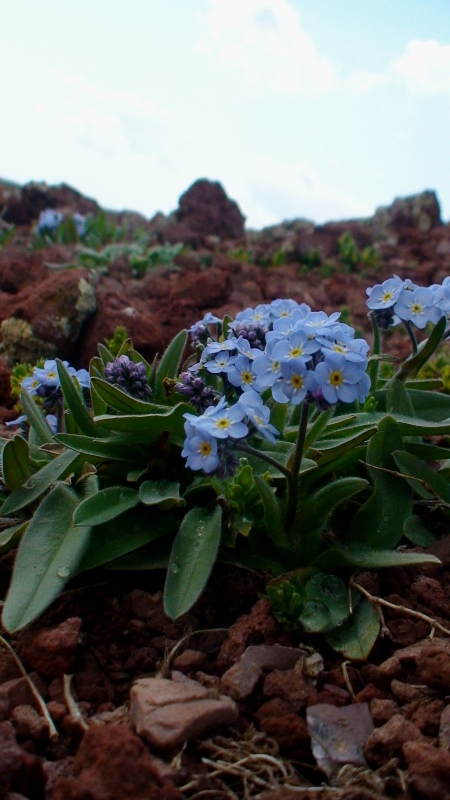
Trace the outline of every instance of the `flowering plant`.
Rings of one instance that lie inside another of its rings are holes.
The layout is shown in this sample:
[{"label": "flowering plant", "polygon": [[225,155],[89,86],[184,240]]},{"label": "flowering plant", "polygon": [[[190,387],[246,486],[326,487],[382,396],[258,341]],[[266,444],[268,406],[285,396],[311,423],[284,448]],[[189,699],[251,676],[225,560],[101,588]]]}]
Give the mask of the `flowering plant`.
[{"label": "flowering plant", "polygon": [[[374,328],[374,350],[334,313],[317,312],[292,300],[276,300],[222,320],[212,314],[176,336],[160,359],[149,365],[126,340],[115,359],[103,344],[90,366],[89,382],[84,371],[76,372],[65,363],[47,364],[22,386],[21,400],[30,432],[2,442],[1,466],[7,494],[2,507],[4,524],[0,545],[4,549],[20,541],[11,585],[3,611],[3,624],[13,632],[32,620],[58,595],[73,575],[103,565],[110,569],[166,568],[165,609],[174,619],[188,610],[199,597],[217,559],[262,570],[271,577],[267,590],[276,616],[311,633],[323,633],[330,645],[350,658],[366,658],[379,632],[379,617],[367,600],[348,588],[348,580],[359,570],[437,560],[431,555],[397,549],[405,539],[422,546],[433,540],[423,509],[439,507],[445,512],[450,500],[446,449],[428,438],[450,434],[450,398],[439,392],[439,380],[419,381],[415,376],[445,338],[450,290],[447,278],[442,285],[419,291],[411,282],[395,278],[370,291],[368,305]],[[397,320],[403,320],[411,337],[412,352],[389,381],[377,374],[382,359],[380,329]],[[53,401],[54,433],[33,398],[34,381],[51,389],[35,389]],[[418,345],[412,326],[424,327],[431,322],[431,334]],[[431,467],[430,462],[444,462],[441,471]]]}]

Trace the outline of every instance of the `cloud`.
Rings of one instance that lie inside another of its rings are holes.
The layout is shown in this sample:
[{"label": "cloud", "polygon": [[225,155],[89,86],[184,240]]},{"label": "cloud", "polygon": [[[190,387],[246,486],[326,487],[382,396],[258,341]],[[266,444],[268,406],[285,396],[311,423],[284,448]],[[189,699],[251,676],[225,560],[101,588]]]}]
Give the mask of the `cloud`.
[{"label": "cloud", "polygon": [[301,93],[308,94],[327,91],[337,84],[337,76],[331,62],[318,52],[311,37],[302,29],[299,12],[286,0],[210,0],[210,8],[207,20],[208,36],[197,43],[197,48],[213,56],[220,62],[242,70],[250,83],[292,94]]},{"label": "cloud", "polygon": [[130,93],[116,91],[95,85],[78,76],[55,72],[51,74],[59,83],[77,90],[82,95],[93,98],[117,109],[128,113],[133,112],[139,116],[143,116],[161,119],[166,119],[169,115],[167,111],[150,102]]},{"label": "cloud", "polygon": [[411,93],[416,95],[421,94],[434,95],[444,93],[450,93],[450,45],[441,45],[435,40],[424,41],[414,40],[408,43],[405,53],[391,63],[389,70],[394,79],[406,88]]}]

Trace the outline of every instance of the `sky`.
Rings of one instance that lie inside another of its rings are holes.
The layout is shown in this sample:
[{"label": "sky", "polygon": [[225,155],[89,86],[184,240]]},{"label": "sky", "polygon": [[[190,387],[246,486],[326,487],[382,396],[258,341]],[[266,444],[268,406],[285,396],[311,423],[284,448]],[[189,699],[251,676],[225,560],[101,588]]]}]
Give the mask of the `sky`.
[{"label": "sky", "polygon": [[31,180],[69,184],[107,208],[137,210],[147,217],[176,210],[180,195],[199,177],[220,182],[229,196],[237,202],[249,228],[261,228],[287,219],[306,218],[317,222],[371,216],[379,205],[428,189],[436,190],[444,222],[450,219],[450,0],[126,0],[16,0],[2,3],[0,34],[0,177],[22,184]]}]

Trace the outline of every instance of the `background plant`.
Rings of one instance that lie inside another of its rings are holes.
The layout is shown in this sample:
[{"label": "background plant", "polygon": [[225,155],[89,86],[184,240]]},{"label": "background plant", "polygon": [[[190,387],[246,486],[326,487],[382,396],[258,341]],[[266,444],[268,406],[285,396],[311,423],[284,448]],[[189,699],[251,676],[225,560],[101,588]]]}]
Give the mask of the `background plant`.
[{"label": "background plant", "polygon": [[263,570],[272,577],[267,590],[277,616],[289,625],[325,635],[330,645],[351,658],[365,658],[379,633],[379,616],[362,595],[349,597],[348,581],[357,571],[436,560],[427,554],[397,549],[405,542],[427,544],[435,533],[434,521],[446,514],[450,498],[448,450],[429,437],[450,434],[450,401],[436,379],[419,380],[416,375],[433,355],[446,333],[447,284],[433,288],[428,312],[430,335],[414,345],[413,318],[403,320],[410,331],[412,353],[388,380],[378,375],[382,356],[380,326],[406,306],[402,292],[417,292],[411,283],[395,284],[396,299],[391,309],[383,298],[390,286],[374,287],[368,301],[375,331],[373,354],[347,323],[289,300],[278,300],[221,320],[210,314],[174,339],[160,359],[149,365],[126,339],[115,356],[104,344],[90,365],[89,390],[63,362],[56,362],[56,432],[53,436],[42,410],[22,384],[21,400],[30,434],[3,441],[0,462],[6,493],[2,508],[5,525],[0,540],[3,551],[19,542],[13,577],[2,617],[7,630],[17,630],[40,614],[75,574],[103,565],[110,569],[166,569],[165,608],[175,618],[189,609],[201,593],[217,559]]}]

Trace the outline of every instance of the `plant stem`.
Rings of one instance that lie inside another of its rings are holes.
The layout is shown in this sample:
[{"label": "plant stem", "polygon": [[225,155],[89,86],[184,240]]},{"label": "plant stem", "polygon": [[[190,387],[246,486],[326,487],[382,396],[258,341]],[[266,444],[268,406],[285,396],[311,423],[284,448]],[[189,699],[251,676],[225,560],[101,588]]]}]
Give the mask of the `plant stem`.
[{"label": "plant stem", "polygon": [[286,467],[274,458],[269,455],[265,452],[252,447],[252,446],[245,444],[236,444],[235,447],[236,450],[253,455],[265,461],[280,471],[286,478],[289,481],[291,477],[291,471]]},{"label": "plant stem", "polygon": [[404,325],[407,331],[411,341],[413,353],[414,355],[417,354],[418,350],[418,346],[416,337],[412,328],[411,323],[410,321],[404,321]]},{"label": "plant stem", "polygon": [[290,470],[290,476],[288,479],[288,500],[285,523],[285,528],[288,533],[294,524],[297,506],[299,476],[307,430],[309,406],[306,402],[303,402],[294,456]]},{"label": "plant stem", "polygon": [[374,356],[373,360],[369,361],[368,374],[371,381],[371,388],[374,392],[377,388],[379,365],[379,359],[381,348],[380,331],[375,317],[373,314],[369,314],[372,325],[373,335],[372,356]]}]

